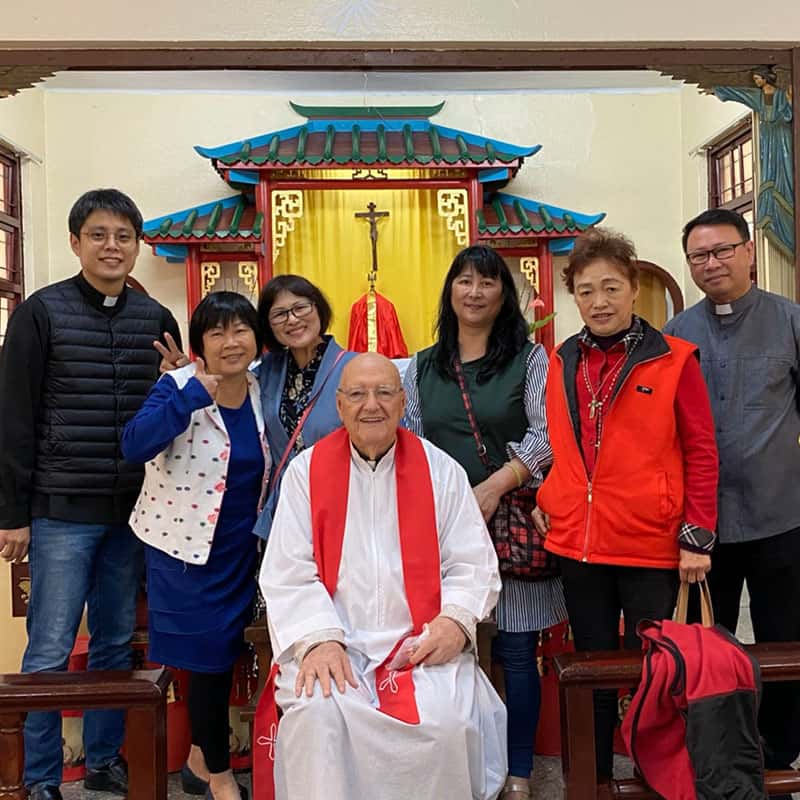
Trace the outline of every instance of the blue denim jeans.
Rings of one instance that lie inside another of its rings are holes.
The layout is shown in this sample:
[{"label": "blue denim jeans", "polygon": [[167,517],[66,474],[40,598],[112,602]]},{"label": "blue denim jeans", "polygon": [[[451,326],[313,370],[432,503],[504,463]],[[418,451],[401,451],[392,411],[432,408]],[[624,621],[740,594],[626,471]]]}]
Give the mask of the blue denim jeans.
[{"label": "blue denim jeans", "polygon": [[541,687],[537,661],[538,631],[520,632],[516,633],[499,630],[492,644],[492,659],[502,665],[506,692],[507,719],[507,739],[509,775],[515,777],[528,778],[533,768],[534,743],[541,705]]},{"label": "blue denim jeans", "polygon": [[[31,588],[27,614],[28,644],[22,661],[22,672],[29,673],[66,670],[84,607],[88,606],[89,645],[88,670],[130,669],[132,664],[131,640],[135,623],[136,591],[143,567],[142,546],[127,525],[98,525],[39,518],[32,521],[29,553]],[[31,787],[39,784],[59,786],[62,774],[62,741],[61,720],[59,712],[36,712],[28,715],[25,725],[25,785]],[[82,719],[87,768],[103,767],[117,757],[124,736],[124,712],[116,710],[87,711]]]}]

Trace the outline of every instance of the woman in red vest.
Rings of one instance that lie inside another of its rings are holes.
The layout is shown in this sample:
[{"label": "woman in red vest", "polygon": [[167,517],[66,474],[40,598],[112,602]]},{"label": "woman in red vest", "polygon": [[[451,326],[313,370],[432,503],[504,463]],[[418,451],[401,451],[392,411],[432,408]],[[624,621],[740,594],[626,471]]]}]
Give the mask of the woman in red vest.
[{"label": "woman in red vest", "polygon": [[[607,230],[596,229],[579,237],[562,276],[586,326],[559,346],[551,355],[546,392],[547,425],[554,457],[553,468],[540,489],[534,519],[540,531],[547,536],[546,548],[559,556],[570,622],[577,651],[618,649],[620,612],[625,620],[624,648],[638,649],[635,630],[642,618],[662,619],[672,616],[679,581],[696,582],[707,573],[715,537],[718,460],[710,404],[695,345],[659,332],[632,312],[639,288],[636,252],[630,239]],[[617,691],[601,690],[594,697],[597,770],[601,778],[611,778],[613,765],[613,736],[617,715]]]}]

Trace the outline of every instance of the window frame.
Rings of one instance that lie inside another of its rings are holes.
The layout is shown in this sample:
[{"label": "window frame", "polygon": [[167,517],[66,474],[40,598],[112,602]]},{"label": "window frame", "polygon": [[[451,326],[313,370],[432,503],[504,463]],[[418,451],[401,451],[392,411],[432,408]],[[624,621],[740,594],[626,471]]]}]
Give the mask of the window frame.
[{"label": "window frame", "polygon": [[[755,191],[757,167],[752,115],[748,115],[731,129],[722,134],[709,144],[706,150],[708,181],[708,208],[720,208],[733,211],[743,216],[748,212],[753,221],[750,234],[755,237]],[[720,170],[723,158],[730,153],[738,153],[742,179],[738,185],[733,180],[734,175],[731,176],[734,195],[730,200],[722,202],[723,193],[720,177]],[[736,186],[744,187],[743,157],[742,152],[743,146],[749,139],[750,143],[752,166],[751,170],[752,190],[736,195]],[[755,256],[751,270],[751,279],[757,284],[757,263]]]},{"label": "window frame", "polygon": [[709,145],[707,149],[708,189],[708,207],[729,209],[741,213],[748,210],[754,211],[755,195],[753,189],[735,195],[736,186],[744,186],[744,179],[738,184],[731,180],[734,196],[728,201],[722,201],[723,193],[720,178],[720,170],[723,158],[730,153],[738,153],[741,173],[743,177],[743,163],[742,148],[747,141],[751,141],[752,177],[752,184],[755,185],[756,171],[752,118],[748,116],[731,130],[723,134]]}]

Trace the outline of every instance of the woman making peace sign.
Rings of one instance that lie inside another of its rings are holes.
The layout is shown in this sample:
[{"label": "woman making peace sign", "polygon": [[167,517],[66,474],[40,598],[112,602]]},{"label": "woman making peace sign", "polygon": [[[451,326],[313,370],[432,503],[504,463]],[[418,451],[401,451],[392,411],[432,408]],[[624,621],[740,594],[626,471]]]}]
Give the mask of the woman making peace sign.
[{"label": "woman making peace sign", "polygon": [[145,542],[149,615],[149,655],[152,661],[190,670],[189,708],[193,745],[183,779],[205,788],[195,776],[209,782],[206,796],[221,800],[238,800],[240,793],[229,766],[228,706],[233,666],[242,650],[244,629],[250,620],[256,585],[254,577],[258,540],[251,535],[271,464],[265,437],[258,381],[247,369],[261,348],[256,311],[243,296],[230,292],[210,293],[193,312],[188,333],[197,361],[165,374],[153,388],[140,411],[125,428],[121,445],[126,460],[146,463],[144,484],[130,521],[135,534]]}]

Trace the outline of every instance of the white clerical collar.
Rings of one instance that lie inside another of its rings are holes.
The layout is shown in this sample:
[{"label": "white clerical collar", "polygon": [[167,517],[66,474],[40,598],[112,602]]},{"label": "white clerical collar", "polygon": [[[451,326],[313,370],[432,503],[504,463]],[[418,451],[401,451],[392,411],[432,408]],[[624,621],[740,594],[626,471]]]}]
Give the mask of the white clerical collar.
[{"label": "white clerical collar", "polygon": [[105,296],[103,300],[103,307],[114,307],[117,303],[119,296]]},{"label": "white clerical collar", "polygon": [[725,304],[715,304],[713,309],[715,314],[721,316],[725,315],[729,315],[733,313],[733,309],[731,303]]}]

